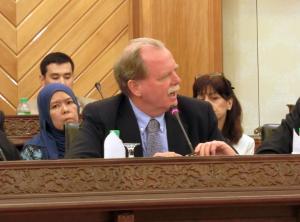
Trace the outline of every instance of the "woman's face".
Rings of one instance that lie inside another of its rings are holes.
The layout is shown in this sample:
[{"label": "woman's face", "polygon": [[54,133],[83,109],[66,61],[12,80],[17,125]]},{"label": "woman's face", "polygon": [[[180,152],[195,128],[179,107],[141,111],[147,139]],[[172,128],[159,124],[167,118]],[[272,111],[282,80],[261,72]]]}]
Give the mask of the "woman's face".
[{"label": "woman's face", "polygon": [[214,111],[217,117],[218,121],[223,120],[227,119],[226,118],[227,111],[231,109],[232,105],[232,99],[225,100],[221,95],[216,92],[211,88],[208,88],[206,94],[204,95],[198,95],[197,98],[208,102],[212,105]]},{"label": "woman's face", "polygon": [[53,124],[56,129],[63,130],[64,128],[64,124],[67,123],[73,122],[77,123],[79,120],[77,108],[77,106],[69,95],[62,91],[58,91],[53,94],[53,95],[50,102],[50,116]]}]

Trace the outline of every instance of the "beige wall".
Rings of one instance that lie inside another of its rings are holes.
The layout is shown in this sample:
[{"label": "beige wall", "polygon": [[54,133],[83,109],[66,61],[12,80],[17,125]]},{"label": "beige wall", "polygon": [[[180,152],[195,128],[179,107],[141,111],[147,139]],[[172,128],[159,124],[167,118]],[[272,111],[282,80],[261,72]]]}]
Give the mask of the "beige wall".
[{"label": "beige wall", "polygon": [[250,0],[223,0],[223,65],[224,71],[232,81],[236,89],[236,93],[243,107],[244,113],[244,127],[247,133],[253,134],[253,129],[260,125],[267,123],[279,123],[288,111],[286,104],[295,102],[300,95],[300,90],[299,86],[300,80],[300,31],[299,27],[300,19],[300,1],[294,0],[257,0],[257,6],[256,1]]}]

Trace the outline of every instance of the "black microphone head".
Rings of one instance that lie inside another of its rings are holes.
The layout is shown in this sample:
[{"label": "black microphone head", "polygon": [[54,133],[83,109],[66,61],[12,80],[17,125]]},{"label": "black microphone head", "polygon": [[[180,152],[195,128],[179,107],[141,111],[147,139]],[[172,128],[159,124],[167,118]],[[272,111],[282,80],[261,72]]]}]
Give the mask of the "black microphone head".
[{"label": "black microphone head", "polygon": [[101,86],[100,82],[96,82],[95,85],[95,87],[100,95],[103,100],[104,98],[104,97],[101,91]]},{"label": "black microphone head", "polygon": [[99,82],[97,82],[96,81],[95,86],[98,91],[101,89],[101,86]]}]

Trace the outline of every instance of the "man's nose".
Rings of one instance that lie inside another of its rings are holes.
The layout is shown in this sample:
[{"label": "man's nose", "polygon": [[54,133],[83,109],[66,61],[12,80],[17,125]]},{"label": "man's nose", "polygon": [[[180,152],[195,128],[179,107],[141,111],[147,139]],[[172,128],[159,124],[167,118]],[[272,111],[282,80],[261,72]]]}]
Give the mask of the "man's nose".
[{"label": "man's nose", "polygon": [[59,77],[59,83],[60,83],[64,85],[65,85],[65,80],[62,76],[60,79]]},{"label": "man's nose", "polygon": [[174,82],[178,83],[177,84],[181,82],[181,79],[175,70],[173,73]]}]

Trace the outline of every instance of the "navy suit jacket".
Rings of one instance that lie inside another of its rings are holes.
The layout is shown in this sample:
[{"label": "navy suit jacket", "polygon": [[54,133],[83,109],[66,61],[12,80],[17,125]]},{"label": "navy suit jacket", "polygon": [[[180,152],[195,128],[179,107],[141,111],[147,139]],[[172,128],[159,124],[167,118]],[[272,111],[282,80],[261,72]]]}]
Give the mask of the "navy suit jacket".
[{"label": "navy suit jacket", "polygon": [[[84,158],[103,157],[103,148],[104,140],[111,130],[117,129],[120,130],[120,138],[125,143],[138,143],[142,144],[137,120],[134,113],[128,98],[123,93],[119,95],[103,100],[88,104],[83,111],[83,121],[80,127],[78,135],[72,144],[70,149],[66,153],[66,158]],[[217,119],[209,103],[182,96],[178,96],[178,107],[183,125],[194,147],[200,142],[205,142],[215,140],[224,140],[217,126]],[[165,116],[167,131],[168,146],[169,150],[184,155],[191,153],[191,152],[178,123],[175,117],[166,111]],[[135,156],[143,156],[142,146],[135,151]]]}]

